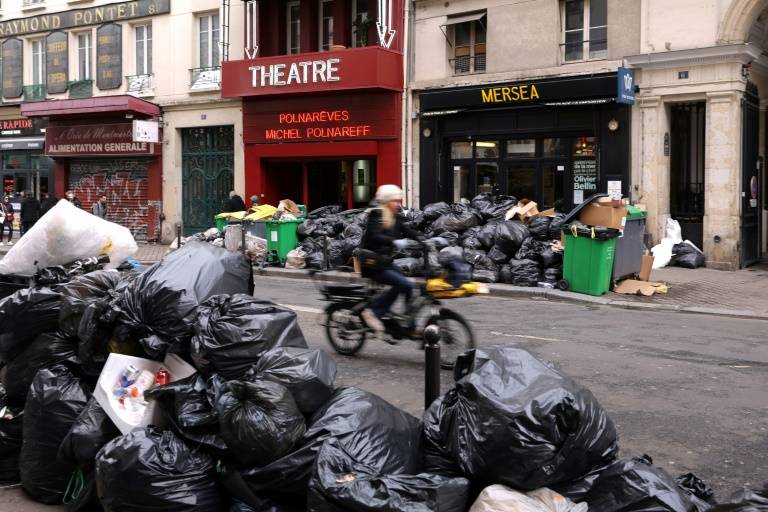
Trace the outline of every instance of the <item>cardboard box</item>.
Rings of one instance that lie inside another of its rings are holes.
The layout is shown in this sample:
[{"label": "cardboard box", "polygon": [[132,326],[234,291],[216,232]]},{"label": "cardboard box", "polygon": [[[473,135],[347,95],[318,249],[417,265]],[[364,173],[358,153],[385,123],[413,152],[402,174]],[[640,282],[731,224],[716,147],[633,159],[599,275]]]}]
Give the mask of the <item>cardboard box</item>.
[{"label": "cardboard box", "polygon": [[536,215],[538,217],[548,217],[553,218],[556,216],[556,212],[555,208],[551,208],[549,209],[541,212]]},{"label": "cardboard box", "polygon": [[597,202],[593,202],[583,208],[579,216],[579,221],[584,224],[590,226],[600,226],[614,229],[623,230],[626,222],[627,210],[624,206],[616,207],[604,205]]},{"label": "cardboard box", "polygon": [[511,208],[507,213],[505,217],[506,220],[518,220],[524,223],[526,223],[539,214],[537,207],[537,203],[526,199],[521,199],[515,207]]},{"label": "cardboard box", "polygon": [[152,424],[162,427],[163,416],[154,401],[149,401],[146,407],[138,414],[121,407],[113,392],[113,387],[120,375],[127,366],[133,365],[141,371],[146,369],[154,374],[163,367],[169,372],[171,381],[179,380],[193,375],[197,371],[175,354],[168,354],[164,361],[160,362],[121,354],[111,353],[108,358],[98,380],[94,396],[103,409],[120,431],[124,435],[137,428]]},{"label": "cardboard box", "polygon": [[638,275],[640,281],[650,281],[650,277],[652,269],[654,259],[654,255],[643,255],[641,263],[641,269]]}]

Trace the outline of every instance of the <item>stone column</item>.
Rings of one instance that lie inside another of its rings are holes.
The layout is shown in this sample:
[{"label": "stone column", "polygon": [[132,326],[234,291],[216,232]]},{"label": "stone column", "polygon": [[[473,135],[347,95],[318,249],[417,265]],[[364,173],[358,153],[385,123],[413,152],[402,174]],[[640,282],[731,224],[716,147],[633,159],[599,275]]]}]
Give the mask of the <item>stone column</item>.
[{"label": "stone column", "polygon": [[741,164],[741,147],[742,109],[740,103],[743,94],[736,91],[707,93],[706,132],[705,177],[704,249],[708,267],[726,270],[734,270],[739,268]]},{"label": "stone column", "polygon": [[669,157],[664,155],[664,136],[670,131],[665,106],[658,96],[640,98],[640,132],[639,136],[640,150],[640,168],[638,188],[638,202],[645,205],[648,211],[647,231],[651,234],[654,244],[658,242],[664,235],[666,221],[669,216],[669,187],[670,183],[669,170]]}]

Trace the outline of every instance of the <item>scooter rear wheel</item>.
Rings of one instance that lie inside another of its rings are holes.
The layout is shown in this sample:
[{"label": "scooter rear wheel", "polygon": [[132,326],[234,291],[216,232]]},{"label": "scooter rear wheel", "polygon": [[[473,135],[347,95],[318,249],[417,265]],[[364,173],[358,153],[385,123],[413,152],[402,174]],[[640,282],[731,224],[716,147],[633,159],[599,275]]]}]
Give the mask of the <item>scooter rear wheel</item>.
[{"label": "scooter rear wheel", "polygon": [[475,338],[472,330],[468,322],[458,313],[454,311],[446,309],[441,309],[439,315],[430,320],[429,324],[435,324],[439,327],[441,351],[441,368],[449,370],[453,368],[457,357],[466,351],[475,348]]},{"label": "scooter rear wheel", "polygon": [[347,304],[335,304],[326,309],[324,323],[327,337],[329,342],[336,352],[342,355],[351,356],[357,353],[364,345],[366,336],[369,330],[362,320],[359,315],[354,313]]}]

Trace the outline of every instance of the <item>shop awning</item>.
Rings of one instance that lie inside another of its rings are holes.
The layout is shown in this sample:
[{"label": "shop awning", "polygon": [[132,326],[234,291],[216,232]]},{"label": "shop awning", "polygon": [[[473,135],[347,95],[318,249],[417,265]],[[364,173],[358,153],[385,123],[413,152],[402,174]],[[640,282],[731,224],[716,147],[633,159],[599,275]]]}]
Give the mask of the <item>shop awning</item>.
[{"label": "shop awning", "polygon": [[102,115],[106,113],[119,114],[131,114],[140,117],[155,117],[160,115],[160,107],[153,103],[128,95],[118,95],[116,96],[103,96],[79,99],[52,100],[46,101],[25,103],[21,105],[21,114],[26,117],[81,117],[91,115]]},{"label": "shop awning", "polygon": [[486,12],[480,12],[453,17],[449,17],[446,22],[441,25],[441,27],[444,27],[463,23],[467,22],[478,21],[486,16]]}]

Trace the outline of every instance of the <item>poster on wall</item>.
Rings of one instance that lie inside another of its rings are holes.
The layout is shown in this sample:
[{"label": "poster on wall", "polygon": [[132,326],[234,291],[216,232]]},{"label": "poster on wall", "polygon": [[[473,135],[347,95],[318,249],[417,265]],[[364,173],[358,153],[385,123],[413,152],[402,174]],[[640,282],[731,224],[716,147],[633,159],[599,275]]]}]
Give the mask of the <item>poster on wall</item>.
[{"label": "poster on wall", "polygon": [[20,39],[13,38],[5,40],[2,44],[2,96],[6,98],[17,98],[23,95],[23,45]]},{"label": "poster on wall", "polygon": [[581,204],[585,199],[597,192],[598,175],[597,162],[596,158],[580,158],[573,161],[573,189],[574,193],[573,200],[574,205]]},{"label": "poster on wall", "polygon": [[97,54],[97,87],[102,90],[118,89],[122,84],[122,32],[121,25],[111,23],[100,26],[97,30],[97,42],[96,46]]},{"label": "poster on wall", "polygon": [[47,90],[49,94],[57,94],[67,92],[68,70],[68,38],[67,33],[60,31],[53,32],[46,37],[46,78]]}]

